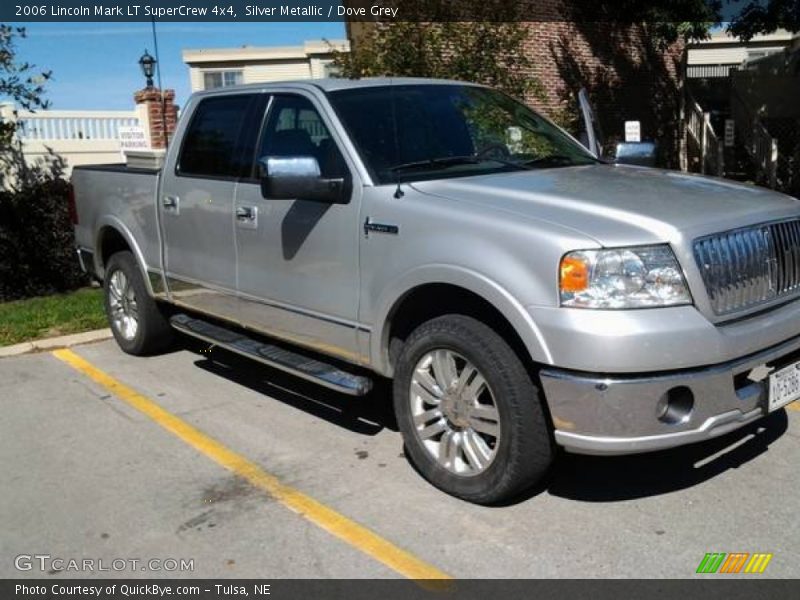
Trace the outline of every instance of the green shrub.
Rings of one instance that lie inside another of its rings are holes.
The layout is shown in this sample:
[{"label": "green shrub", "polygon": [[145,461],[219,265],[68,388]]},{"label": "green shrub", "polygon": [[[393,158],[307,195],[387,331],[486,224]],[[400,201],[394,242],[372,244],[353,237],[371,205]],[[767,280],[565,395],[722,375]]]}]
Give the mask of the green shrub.
[{"label": "green shrub", "polygon": [[69,183],[60,177],[45,177],[32,181],[13,190],[0,191],[0,301],[5,301],[72,290],[87,284],[89,279],[80,269],[75,253],[73,227],[70,220],[68,204]]}]

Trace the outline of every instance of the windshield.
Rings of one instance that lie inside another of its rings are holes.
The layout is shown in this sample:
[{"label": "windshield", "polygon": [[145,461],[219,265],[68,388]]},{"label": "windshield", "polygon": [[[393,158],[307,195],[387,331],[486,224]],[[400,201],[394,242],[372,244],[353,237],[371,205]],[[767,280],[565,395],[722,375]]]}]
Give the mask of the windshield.
[{"label": "windshield", "polygon": [[329,93],[330,100],[375,181],[380,184],[428,179],[448,178],[524,169],[585,165],[599,162],[589,152],[536,112],[500,92],[486,88],[463,85],[430,85],[426,84],[356,88]]}]

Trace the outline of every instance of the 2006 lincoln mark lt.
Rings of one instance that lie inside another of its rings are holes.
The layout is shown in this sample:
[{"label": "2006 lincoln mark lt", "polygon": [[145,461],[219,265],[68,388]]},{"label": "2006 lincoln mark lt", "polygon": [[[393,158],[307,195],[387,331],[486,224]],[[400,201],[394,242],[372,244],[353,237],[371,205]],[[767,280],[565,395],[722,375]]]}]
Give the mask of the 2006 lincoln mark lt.
[{"label": "2006 lincoln mark lt", "polygon": [[160,171],[118,166],[79,167],[73,172],[78,253],[85,268],[104,281],[107,311],[117,343],[129,354],[145,354],[164,349],[174,329],[350,395],[367,394],[373,374],[393,378],[394,408],[410,459],[433,484],[454,495],[479,503],[494,503],[519,493],[544,476],[558,444],[573,452],[607,454],[643,452],[705,440],[754,421],[800,396],[800,203],[789,196],[708,177],[603,162],[545,118],[499,92],[469,83],[410,79],[349,81],[338,79],[235,87],[196,94],[189,100]]}]

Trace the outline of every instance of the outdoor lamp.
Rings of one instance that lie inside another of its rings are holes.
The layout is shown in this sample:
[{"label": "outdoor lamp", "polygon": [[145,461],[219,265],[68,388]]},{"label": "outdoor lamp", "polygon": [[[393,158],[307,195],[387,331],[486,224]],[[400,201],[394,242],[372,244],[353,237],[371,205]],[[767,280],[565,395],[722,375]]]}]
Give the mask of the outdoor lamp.
[{"label": "outdoor lamp", "polygon": [[144,53],[138,61],[146,80],[146,85],[149,89],[154,86],[153,79],[156,61],[157,60],[146,51]]}]

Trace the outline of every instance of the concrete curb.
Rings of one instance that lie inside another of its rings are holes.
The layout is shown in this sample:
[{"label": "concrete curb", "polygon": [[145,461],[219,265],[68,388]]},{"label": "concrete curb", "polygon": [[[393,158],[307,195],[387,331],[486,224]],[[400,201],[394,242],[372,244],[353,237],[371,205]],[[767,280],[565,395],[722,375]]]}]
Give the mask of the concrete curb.
[{"label": "concrete curb", "polygon": [[5,347],[0,347],[0,358],[20,355],[33,352],[49,350],[68,347],[81,344],[109,339],[113,336],[110,328],[97,330],[62,336],[21,343]]}]

